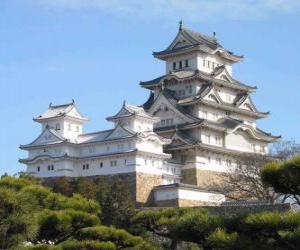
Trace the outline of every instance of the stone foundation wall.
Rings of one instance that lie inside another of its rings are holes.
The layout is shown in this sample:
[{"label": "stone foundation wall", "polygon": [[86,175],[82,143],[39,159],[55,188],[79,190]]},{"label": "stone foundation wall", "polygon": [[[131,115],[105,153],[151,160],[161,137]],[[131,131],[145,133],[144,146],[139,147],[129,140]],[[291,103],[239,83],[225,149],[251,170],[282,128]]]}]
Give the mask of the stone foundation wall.
[{"label": "stone foundation wall", "polygon": [[182,170],[182,183],[184,183],[198,186],[198,187],[209,190],[216,190],[214,191],[221,190],[223,186],[224,187],[226,182],[225,182],[227,177],[225,173],[213,171],[196,169],[197,168],[192,168],[190,169],[186,169]]},{"label": "stone foundation wall", "polygon": [[162,185],[163,184],[163,180],[162,176],[142,173],[136,173],[136,199],[137,205],[142,205],[140,206],[149,205],[153,205],[154,201],[153,192],[153,188],[156,186]]},{"label": "stone foundation wall", "polygon": [[[126,173],[110,175],[104,175],[92,176],[82,177],[80,178],[95,179],[106,182],[109,184],[118,181],[120,181],[125,184],[128,188],[131,195],[132,200],[136,203],[136,206],[147,206],[153,204],[153,188],[163,184],[163,180],[162,176],[140,173],[132,172],[134,173]],[[53,180],[61,177],[53,177],[44,179],[45,186],[51,186],[52,179]],[[72,179],[72,177],[68,177],[68,179]]]}]

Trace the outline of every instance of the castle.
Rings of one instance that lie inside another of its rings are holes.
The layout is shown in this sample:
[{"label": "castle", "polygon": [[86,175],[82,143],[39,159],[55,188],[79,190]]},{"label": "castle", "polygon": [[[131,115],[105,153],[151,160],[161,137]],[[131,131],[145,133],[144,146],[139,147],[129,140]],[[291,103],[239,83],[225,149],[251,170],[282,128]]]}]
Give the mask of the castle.
[{"label": "castle", "polygon": [[215,191],[214,186],[221,183],[224,176],[229,174],[242,159],[245,154],[253,156],[268,154],[268,144],[276,141],[279,137],[263,131],[256,126],[256,120],[267,117],[270,113],[258,111],[250,96],[257,89],[234,79],[232,72],[233,64],[240,62],[243,58],[222,47],[214,36],[208,36],[186,29],[181,22],[175,38],[165,50],[153,53],[154,57],[166,62],[166,75],[140,83],[141,87],[151,90],[149,98],[142,106],[135,106],[125,103],[116,114],[106,119],[113,124],[113,129],[91,133],[84,133],[83,125],[89,120],[80,113],[74,102],[57,106],[50,104],[48,110],[33,119],[41,125],[41,133],[32,143],[20,146],[21,149],[28,151],[28,157],[19,161],[27,165],[27,172],[41,178],[57,177],[102,176],[109,179],[119,178],[130,185],[136,203],[140,205],[179,206],[217,205],[225,201],[225,196]]}]

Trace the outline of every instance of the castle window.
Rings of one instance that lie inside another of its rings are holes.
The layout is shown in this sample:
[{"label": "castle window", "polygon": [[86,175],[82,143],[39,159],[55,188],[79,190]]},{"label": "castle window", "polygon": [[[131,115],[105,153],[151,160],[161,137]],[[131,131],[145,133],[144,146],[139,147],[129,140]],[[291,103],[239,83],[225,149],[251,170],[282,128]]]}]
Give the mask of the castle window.
[{"label": "castle window", "polygon": [[185,61],[185,67],[189,67],[189,63],[188,62],[190,61],[186,60]]},{"label": "castle window", "polygon": [[53,170],[54,170],[54,165],[48,165],[48,171]]},{"label": "castle window", "polygon": [[222,162],[221,158],[216,158],[216,161],[219,166],[220,164],[221,166]]},{"label": "castle window", "polygon": [[176,62],[173,62],[173,70],[176,70]]},{"label": "castle window", "polygon": [[179,68],[182,69],[182,61],[179,61]]},{"label": "castle window", "polygon": [[125,165],[127,165],[127,159],[125,159],[124,162]]},{"label": "castle window", "polygon": [[71,131],[71,124],[68,124],[68,130]]},{"label": "castle window", "polygon": [[40,172],[40,166],[38,166],[37,169],[38,172]]},{"label": "castle window", "polygon": [[56,123],[56,127],[55,128],[56,130],[60,130],[60,124],[58,123]]},{"label": "castle window", "polygon": [[103,162],[100,162],[100,168],[103,168]]},{"label": "castle window", "polygon": [[89,164],[84,164],[82,167],[83,170],[88,170],[89,168]]},{"label": "castle window", "polygon": [[117,161],[115,159],[114,161],[110,161],[110,166],[113,167],[117,166]]}]

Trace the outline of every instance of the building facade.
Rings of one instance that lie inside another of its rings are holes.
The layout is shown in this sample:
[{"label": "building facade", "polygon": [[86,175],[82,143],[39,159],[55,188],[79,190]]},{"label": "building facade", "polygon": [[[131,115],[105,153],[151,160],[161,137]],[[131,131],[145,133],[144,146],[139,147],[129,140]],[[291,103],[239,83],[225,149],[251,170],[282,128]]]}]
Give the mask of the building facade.
[{"label": "building facade", "polygon": [[41,178],[65,176],[70,177],[87,176],[101,176],[122,178],[132,186],[136,203],[147,204],[154,201],[158,204],[183,206],[207,204],[218,204],[224,201],[224,196],[215,192],[215,187],[221,183],[224,176],[229,174],[242,159],[245,154],[254,156],[268,154],[268,144],[275,141],[279,138],[263,131],[256,126],[256,120],[269,116],[267,112],[258,111],[250,96],[257,89],[233,78],[232,68],[235,63],[240,62],[243,58],[223,48],[216,39],[187,29],[180,24],[178,33],[167,49],[154,53],[154,57],[166,62],[166,74],[155,79],[139,83],[142,87],[150,90],[150,97],[143,106],[135,106],[124,103],[119,112],[106,119],[113,123],[113,129],[91,133],[84,133],[84,124],[89,120],[80,114],[74,102],[56,106],[50,105],[47,111],[33,120],[41,124],[41,133],[32,143],[20,146],[21,149],[28,151],[28,157],[19,161],[27,165],[27,172]]}]

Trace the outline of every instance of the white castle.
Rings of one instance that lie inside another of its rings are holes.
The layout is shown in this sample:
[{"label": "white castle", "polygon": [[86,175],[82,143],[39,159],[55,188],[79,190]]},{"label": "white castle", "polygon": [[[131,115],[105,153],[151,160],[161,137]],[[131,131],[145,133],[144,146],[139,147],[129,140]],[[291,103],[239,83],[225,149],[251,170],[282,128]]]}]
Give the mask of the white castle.
[{"label": "white castle", "polygon": [[137,204],[145,205],[150,204],[160,206],[190,206],[206,204],[219,204],[225,200],[224,195],[214,191],[214,186],[222,181],[242,159],[245,154],[253,156],[268,154],[268,144],[275,141],[279,138],[263,131],[256,126],[256,120],[267,117],[268,113],[258,111],[249,95],[257,89],[233,78],[232,71],[233,64],[241,61],[242,57],[238,56],[222,47],[215,38],[187,29],[180,24],[178,34],[166,50],[153,53],[154,57],[166,62],[166,74],[155,79],[139,83],[142,87],[151,90],[149,98],[143,106],[135,106],[124,103],[118,113],[106,119],[114,124],[111,130],[89,133],[85,133],[83,126],[89,120],[79,112],[74,102],[68,104],[55,106],[50,104],[48,110],[33,120],[41,124],[41,133],[32,143],[20,146],[21,149],[28,151],[28,157],[19,161],[27,165],[27,172],[41,178],[58,177],[102,176],[109,179],[120,178],[131,186],[133,196]]}]

